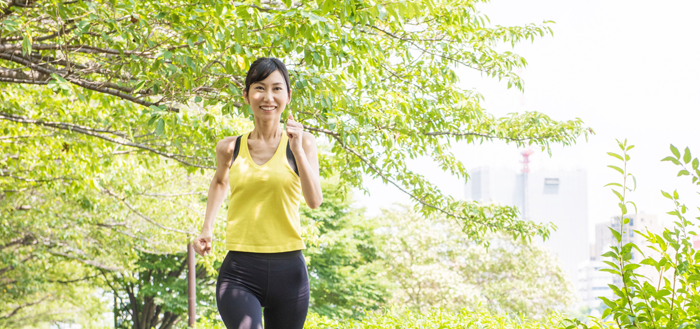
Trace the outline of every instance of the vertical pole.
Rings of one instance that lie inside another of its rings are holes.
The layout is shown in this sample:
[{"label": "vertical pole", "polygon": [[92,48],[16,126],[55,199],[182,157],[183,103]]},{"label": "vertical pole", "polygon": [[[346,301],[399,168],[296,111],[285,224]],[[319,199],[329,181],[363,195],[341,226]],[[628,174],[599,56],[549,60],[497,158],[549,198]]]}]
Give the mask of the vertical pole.
[{"label": "vertical pole", "polygon": [[189,243],[188,246],[187,258],[188,266],[187,278],[188,286],[188,318],[188,327],[195,327],[196,317],[196,275],[195,277],[196,271],[195,254],[192,243]]},{"label": "vertical pole", "polygon": [[113,295],[114,307],[113,311],[114,315],[114,327],[115,329],[118,328],[118,312],[117,295],[116,291],[113,291]]}]

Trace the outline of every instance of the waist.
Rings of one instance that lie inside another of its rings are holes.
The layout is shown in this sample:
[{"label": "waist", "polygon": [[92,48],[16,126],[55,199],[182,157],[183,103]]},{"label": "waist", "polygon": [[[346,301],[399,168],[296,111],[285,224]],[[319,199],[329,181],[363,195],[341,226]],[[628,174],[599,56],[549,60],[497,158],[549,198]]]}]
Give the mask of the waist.
[{"label": "waist", "polygon": [[236,251],[230,250],[227,252],[231,255],[239,255],[252,257],[264,259],[285,259],[298,257],[302,255],[302,250],[297,250],[284,252],[262,253],[256,252],[252,252]]}]

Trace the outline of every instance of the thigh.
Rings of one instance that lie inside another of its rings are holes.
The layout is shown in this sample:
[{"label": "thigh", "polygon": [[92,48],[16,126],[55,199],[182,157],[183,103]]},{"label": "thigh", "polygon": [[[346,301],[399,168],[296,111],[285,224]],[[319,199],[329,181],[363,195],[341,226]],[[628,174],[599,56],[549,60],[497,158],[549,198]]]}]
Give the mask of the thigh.
[{"label": "thigh", "polygon": [[265,329],[302,329],[307,315],[309,302],[309,289],[308,274],[305,262],[302,255],[297,258],[275,261],[270,270],[270,281],[268,294],[264,311],[265,325]]},{"label": "thigh", "polygon": [[217,283],[216,296],[217,306],[222,319],[228,329],[262,329],[262,313],[260,299],[260,294],[262,289],[261,282],[257,282],[254,278],[265,280],[263,273],[257,273],[261,269],[263,264],[258,264],[246,258],[229,254],[226,258],[220,269]]},{"label": "thigh", "polygon": [[262,311],[261,306],[257,298],[250,292],[240,289],[227,289],[221,296],[221,298],[217,298],[217,306],[222,319],[227,329],[262,329]]}]

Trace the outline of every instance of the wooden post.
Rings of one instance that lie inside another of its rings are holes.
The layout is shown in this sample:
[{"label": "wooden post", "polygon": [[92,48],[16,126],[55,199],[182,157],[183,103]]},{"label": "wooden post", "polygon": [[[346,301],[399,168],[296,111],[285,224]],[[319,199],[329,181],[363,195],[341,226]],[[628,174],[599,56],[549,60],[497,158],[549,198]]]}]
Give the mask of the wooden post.
[{"label": "wooden post", "polygon": [[195,254],[192,243],[189,243],[188,246],[187,258],[188,266],[187,278],[188,284],[188,318],[188,327],[195,327],[196,317],[196,269]]}]

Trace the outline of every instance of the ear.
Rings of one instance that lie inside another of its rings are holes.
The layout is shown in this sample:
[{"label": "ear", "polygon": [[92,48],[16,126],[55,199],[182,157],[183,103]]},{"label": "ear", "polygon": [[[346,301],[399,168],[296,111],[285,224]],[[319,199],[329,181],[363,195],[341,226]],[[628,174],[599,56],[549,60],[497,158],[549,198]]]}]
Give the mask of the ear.
[{"label": "ear", "polygon": [[291,103],[292,95],[292,90],[290,87],[288,94],[288,100],[287,104],[290,104]]},{"label": "ear", "polygon": [[250,104],[248,96],[248,93],[246,89],[243,89],[243,92],[244,100],[246,104]]}]

